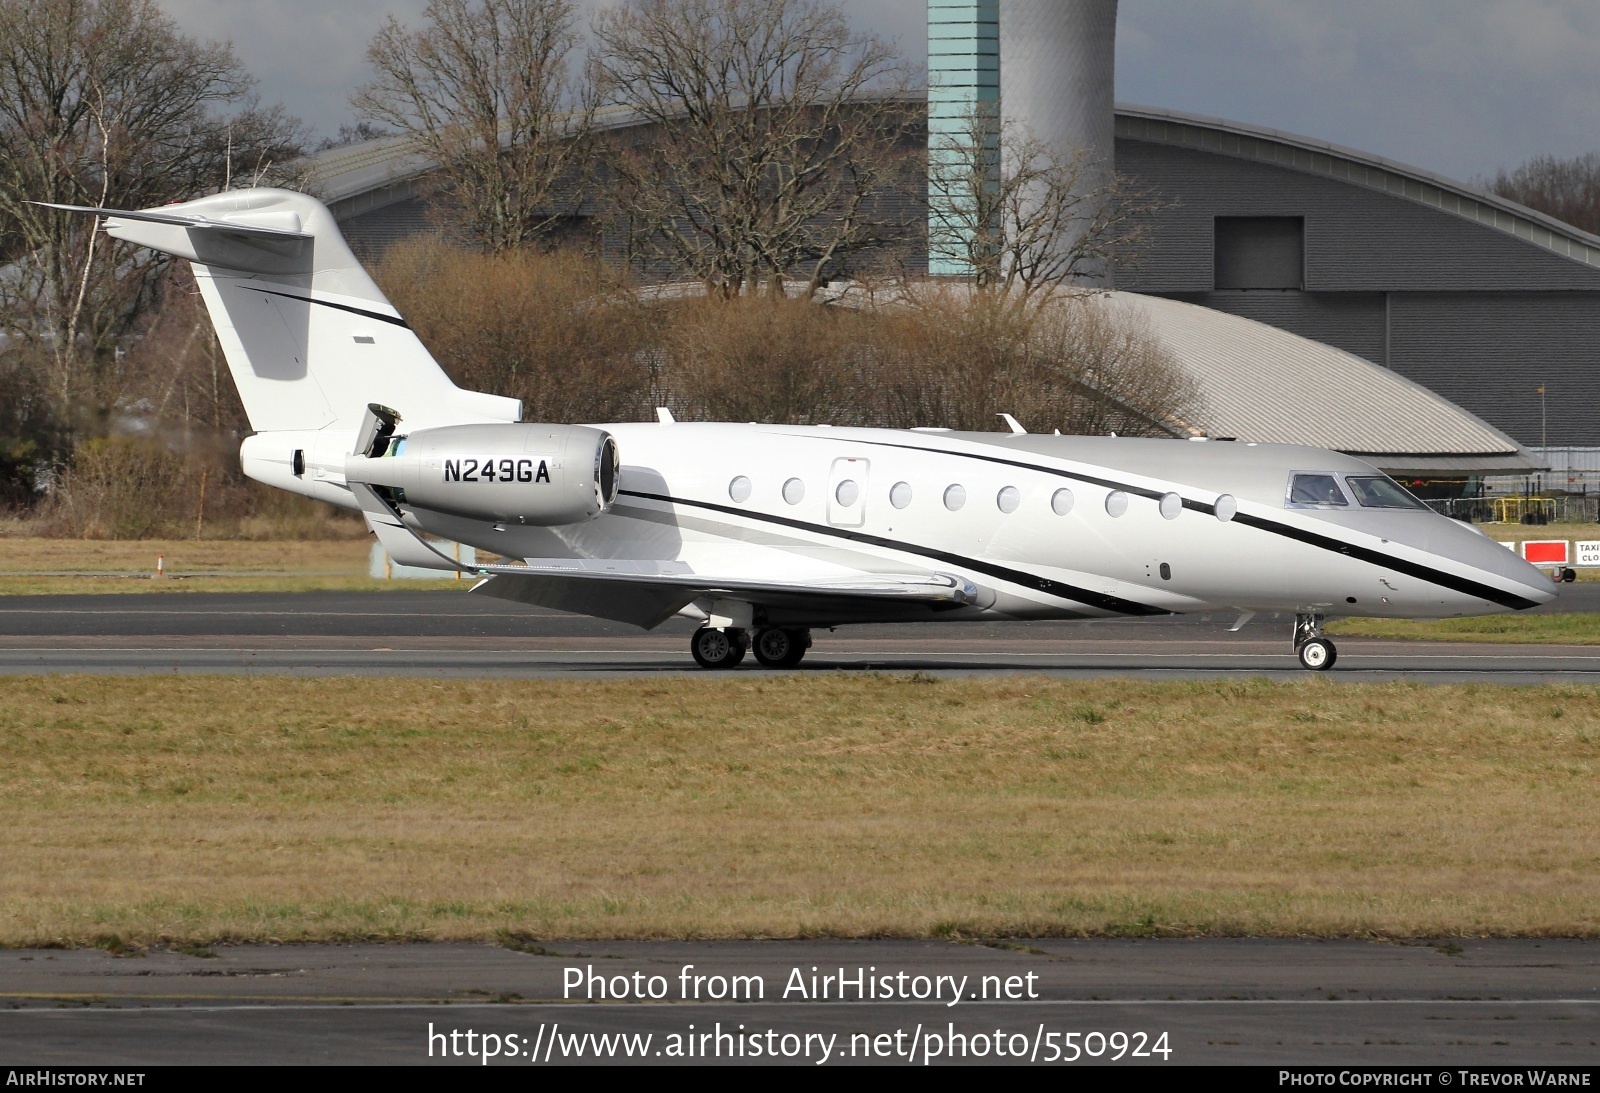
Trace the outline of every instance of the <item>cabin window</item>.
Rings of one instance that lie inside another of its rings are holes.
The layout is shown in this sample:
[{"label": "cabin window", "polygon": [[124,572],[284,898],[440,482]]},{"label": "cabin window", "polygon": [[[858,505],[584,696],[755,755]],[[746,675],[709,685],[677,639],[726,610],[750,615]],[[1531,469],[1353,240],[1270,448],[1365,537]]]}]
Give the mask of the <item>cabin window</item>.
[{"label": "cabin window", "polygon": [[750,497],[752,490],[752,483],[746,476],[736,476],[730,483],[728,490],[730,498],[737,503],[743,503]]},{"label": "cabin window", "polygon": [[797,505],[802,501],[805,495],[805,487],[803,481],[797,478],[790,478],[783,484],[782,491],[783,498],[789,505]]},{"label": "cabin window", "polygon": [[903,510],[911,503],[913,496],[913,490],[909,483],[901,481],[895,483],[890,491],[890,501],[894,508]]},{"label": "cabin window", "polygon": [[997,507],[1004,513],[1009,514],[1015,512],[1020,503],[1020,493],[1014,486],[1008,486],[1001,489],[996,497]]},{"label": "cabin window", "polygon": [[1218,290],[1298,290],[1304,288],[1304,219],[1300,217],[1216,217],[1214,233],[1214,288]]},{"label": "cabin window", "polygon": [[1113,491],[1107,494],[1105,501],[1105,510],[1109,516],[1115,518],[1120,517],[1127,512],[1129,504],[1128,495],[1122,491]]},{"label": "cabin window", "polygon": [[944,491],[943,502],[946,508],[953,512],[962,508],[966,500],[966,492],[963,486],[959,484],[952,484]]},{"label": "cabin window", "polygon": [[1071,489],[1062,488],[1055,491],[1051,500],[1051,506],[1054,513],[1059,516],[1064,516],[1071,512],[1075,499]]},{"label": "cabin window", "polygon": [[1237,503],[1235,498],[1228,494],[1220,494],[1214,504],[1214,514],[1217,520],[1224,522],[1230,522],[1237,513]]},{"label": "cabin window", "polygon": [[1289,506],[1302,507],[1347,507],[1348,502],[1335,477],[1328,474],[1295,474],[1292,478],[1288,500]]},{"label": "cabin window", "polygon": [[858,484],[852,479],[844,479],[838,483],[835,493],[835,497],[839,505],[846,507],[854,506],[859,498],[860,493]]},{"label": "cabin window", "polygon": [[1173,520],[1180,515],[1183,507],[1180,495],[1170,492],[1163,495],[1159,502],[1159,512],[1164,519]]},{"label": "cabin window", "polygon": [[1345,481],[1361,507],[1389,509],[1423,509],[1427,507],[1392,479],[1385,476],[1346,476]]}]

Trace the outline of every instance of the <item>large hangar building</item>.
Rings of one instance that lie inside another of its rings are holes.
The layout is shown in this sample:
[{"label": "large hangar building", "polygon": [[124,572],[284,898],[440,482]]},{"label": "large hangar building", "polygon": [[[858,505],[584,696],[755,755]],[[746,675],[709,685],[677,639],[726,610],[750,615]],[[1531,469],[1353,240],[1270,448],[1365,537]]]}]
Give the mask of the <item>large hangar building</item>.
[{"label": "large hangar building", "polygon": [[[1166,109],[1112,103],[1116,0],[929,0],[930,139],[973,104],[999,102],[1006,118],[1058,143],[1091,149],[1098,164],[1159,198],[1140,260],[1108,276],[1122,306],[1141,307],[1157,334],[1196,375],[1214,408],[1210,433],[1266,441],[1313,443],[1364,455],[1394,473],[1435,482],[1437,492],[1453,492],[1482,476],[1527,473],[1558,449],[1600,447],[1600,368],[1600,239],[1456,180],[1310,138]],[[374,249],[430,227],[420,182],[433,166],[391,137],[321,154],[315,181],[355,245]],[[926,239],[911,265],[927,263]],[[933,261],[931,274],[960,274]],[[927,189],[904,198],[926,204]]]},{"label": "large hangar building", "polygon": [[1460,183],[1345,148],[1243,124],[1140,107],[1119,106],[1116,115],[1117,171],[1175,203],[1154,215],[1148,246],[1137,268],[1120,273],[1118,287],[1185,301],[1258,321],[1349,351],[1432,390],[1536,449],[1600,444],[1600,239],[1538,213]]}]

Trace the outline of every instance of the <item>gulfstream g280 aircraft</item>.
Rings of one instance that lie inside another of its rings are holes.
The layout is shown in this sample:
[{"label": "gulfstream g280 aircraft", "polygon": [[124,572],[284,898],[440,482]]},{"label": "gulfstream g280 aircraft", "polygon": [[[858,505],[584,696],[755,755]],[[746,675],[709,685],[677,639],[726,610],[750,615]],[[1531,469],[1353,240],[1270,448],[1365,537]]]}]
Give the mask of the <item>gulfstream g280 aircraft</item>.
[{"label": "gulfstream g280 aircraft", "polygon": [[110,235],[190,259],[255,434],[242,443],[243,470],[260,482],[359,511],[392,557],[408,565],[461,569],[421,537],[426,532],[524,561],[471,568],[483,577],[474,592],[651,627],[679,614],[701,621],[690,648],[705,668],[732,668],[750,648],[765,666],[796,665],[810,645],[812,629],[859,622],[1121,617],[1222,610],[1294,613],[1293,644],[1305,668],[1329,669],[1337,652],[1321,630],[1327,616],[1446,617],[1528,609],[1556,595],[1546,576],[1472,528],[1435,514],[1366,462],[1321,449],[1236,443],[744,424],[655,422],[594,425],[523,423],[517,400],[457,389],[351,254],[327,209],[302,193],[252,188],[134,213],[97,209]]}]

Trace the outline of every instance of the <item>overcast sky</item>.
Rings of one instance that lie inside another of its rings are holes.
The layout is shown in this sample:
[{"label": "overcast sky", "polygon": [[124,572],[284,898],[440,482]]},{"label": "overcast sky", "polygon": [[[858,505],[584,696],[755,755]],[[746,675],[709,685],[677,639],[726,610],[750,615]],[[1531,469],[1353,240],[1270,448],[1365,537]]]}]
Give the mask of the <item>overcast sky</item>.
[{"label": "overcast sky", "polygon": [[[1583,0],[1120,0],[1117,56],[1117,99],[1264,125],[1338,143],[1465,180],[1545,153],[1568,157],[1600,149],[1600,1]],[[162,0],[163,9],[194,37],[229,40],[259,82],[262,99],[281,102],[324,135],[353,119],[346,98],[365,77],[364,47],[387,14],[417,26],[424,0]],[[925,60],[925,0],[855,0],[845,6],[857,24],[898,41],[916,64]],[[600,9],[606,0],[579,0],[586,13]]]}]

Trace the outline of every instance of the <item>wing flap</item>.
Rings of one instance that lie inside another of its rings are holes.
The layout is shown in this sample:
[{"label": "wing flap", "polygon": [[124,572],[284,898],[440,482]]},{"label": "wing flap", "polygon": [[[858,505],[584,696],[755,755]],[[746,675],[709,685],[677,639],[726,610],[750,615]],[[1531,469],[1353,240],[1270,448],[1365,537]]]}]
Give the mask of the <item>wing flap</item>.
[{"label": "wing flap", "polygon": [[895,601],[933,605],[959,606],[977,601],[978,589],[968,581],[950,574],[864,574],[791,581],[769,580],[704,573],[667,571],[670,566],[656,563],[602,562],[571,563],[564,560],[531,560],[526,564],[475,567],[489,578],[473,588],[472,592],[654,628],[699,598],[744,600],[752,603],[785,607],[859,604],[863,601]]}]

